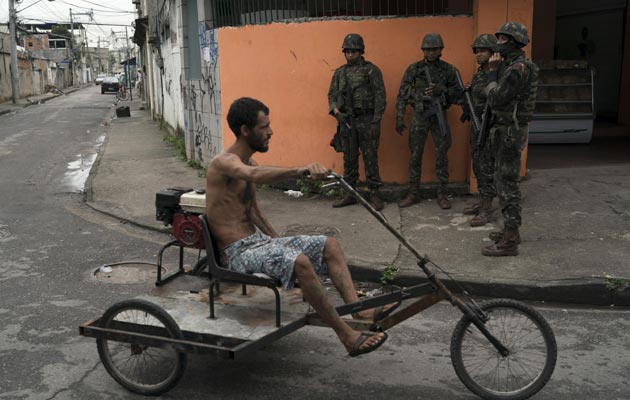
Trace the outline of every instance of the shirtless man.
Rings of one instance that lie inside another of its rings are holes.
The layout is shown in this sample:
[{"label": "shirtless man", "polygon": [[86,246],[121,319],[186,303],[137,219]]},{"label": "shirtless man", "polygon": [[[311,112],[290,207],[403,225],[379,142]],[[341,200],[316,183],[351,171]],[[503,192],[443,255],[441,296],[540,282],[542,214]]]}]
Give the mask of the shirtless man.
[{"label": "shirtless man", "polygon": [[[315,179],[323,179],[327,174],[327,169],[320,164],[314,163],[303,167],[289,168],[258,166],[251,157],[255,152],[267,152],[272,134],[270,126],[269,109],[260,101],[249,98],[240,98],[231,104],[227,117],[230,128],[236,136],[236,142],[228,149],[214,158],[208,167],[206,189],[206,211],[211,231],[221,252],[222,264],[235,271],[246,273],[261,272],[280,280],[285,288],[291,288],[297,278],[306,301],[313,307],[322,320],[332,327],[350,355],[355,356],[373,351],[385,342],[387,334],[383,332],[361,332],[354,330],[340,318],[316,275],[327,272],[346,303],[359,301],[341,248],[334,238],[323,236],[300,236],[280,238],[263,214],[256,200],[256,184],[268,184],[291,178],[298,178],[308,175]],[[396,306],[363,311],[355,314],[355,318],[378,321],[391,312]]]}]

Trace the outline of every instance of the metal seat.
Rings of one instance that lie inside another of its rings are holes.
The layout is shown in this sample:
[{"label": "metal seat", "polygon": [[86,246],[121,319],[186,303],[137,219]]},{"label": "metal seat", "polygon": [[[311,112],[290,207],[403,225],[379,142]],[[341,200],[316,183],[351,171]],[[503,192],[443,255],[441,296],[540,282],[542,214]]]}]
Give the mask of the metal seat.
[{"label": "metal seat", "polygon": [[210,232],[208,221],[205,215],[200,215],[204,243],[207,255],[208,269],[210,280],[209,296],[210,302],[210,318],[215,318],[214,304],[215,286],[218,295],[220,291],[220,282],[228,282],[242,284],[242,291],[243,295],[247,294],[246,285],[263,286],[272,289],[275,295],[275,308],[276,326],[280,328],[280,295],[277,288],[280,284],[280,281],[263,274],[246,274],[234,271],[220,266],[220,254],[215,242]]}]

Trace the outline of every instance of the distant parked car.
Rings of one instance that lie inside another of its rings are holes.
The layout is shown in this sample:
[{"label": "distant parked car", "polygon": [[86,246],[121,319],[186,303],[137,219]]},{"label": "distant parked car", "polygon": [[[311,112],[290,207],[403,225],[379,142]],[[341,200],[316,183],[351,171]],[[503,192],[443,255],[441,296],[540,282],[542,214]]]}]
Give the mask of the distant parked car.
[{"label": "distant parked car", "polygon": [[118,92],[119,88],[119,82],[117,78],[115,77],[105,77],[101,85],[101,93],[103,94],[106,92]]},{"label": "distant parked car", "polygon": [[103,81],[105,77],[106,79],[106,74],[98,74],[95,80],[95,84],[98,85],[100,85]]}]

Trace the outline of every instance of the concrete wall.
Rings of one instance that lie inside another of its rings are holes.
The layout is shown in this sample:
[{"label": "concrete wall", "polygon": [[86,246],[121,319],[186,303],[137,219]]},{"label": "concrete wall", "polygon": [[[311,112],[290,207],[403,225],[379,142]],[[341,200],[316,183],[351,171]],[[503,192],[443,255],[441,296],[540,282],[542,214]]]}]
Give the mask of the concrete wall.
[{"label": "concrete wall", "polygon": [[[201,62],[200,79],[190,79],[191,74],[187,71],[186,78],[183,82],[183,95],[186,121],[185,126],[185,133],[188,158],[206,165],[212,157],[222,150],[221,103],[221,93],[219,85],[219,68],[218,35],[216,29],[206,29],[206,10],[203,1],[197,1],[197,20],[193,28],[198,40],[186,40],[186,51],[197,51]],[[197,48],[192,48],[191,43],[198,43]],[[187,8],[195,4],[188,1]]]},{"label": "concrete wall", "polygon": [[159,78],[154,82],[155,86],[154,90],[157,94],[158,110],[158,114],[162,116],[165,122],[177,131],[183,130],[185,125],[182,91],[183,76],[182,65],[183,32],[181,23],[182,19],[181,2],[172,0],[167,1],[160,15],[163,20],[162,28],[164,28],[166,33],[161,39],[160,52],[163,64],[161,69],[158,62],[154,65],[161,71]]},{"label": "concrete wall", "polygon": [[[69,76],[66,76],[65,70],[58,68],[56,62],[51,60],[34,58],[28,56],[22,52],[18,52],[18,63],[19,93],[21,98],[41,94],[46,92],[47,86],[55,86],[62,88],[68,86],[68,82]],[[9,101],[12,97],[12,89],[10,69],[10,53],[0,52],[0,102]]]},{"label": "concrete wall", "polygon": [[556,0],[534,0],[534,7],[532,37],[532,57],[534,61],[543,60],[554,60],[555,31],[556,27]]}]

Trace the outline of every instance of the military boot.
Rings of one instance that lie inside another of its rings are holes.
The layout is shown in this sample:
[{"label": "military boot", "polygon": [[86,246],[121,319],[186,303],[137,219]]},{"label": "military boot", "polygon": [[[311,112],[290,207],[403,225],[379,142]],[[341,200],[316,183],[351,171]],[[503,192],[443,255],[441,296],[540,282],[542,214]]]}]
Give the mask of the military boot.
[{"label": "military boot", "polygon": [[470,226],[475,227],[486,225],[492,217],[492,203],[493,197],[482,197],[481,201],[481,205],[477,214],[472,218],[470,222]]},{"label": "military boot", "polygon": [[474,203],[465,207],[462,211],[464,215],[476,215],[478,212],[481,206],[481,199],[479,199]]},{"label": "military boot", "polygon": [[438,190],[437,201],[438,204],[441,209],[449,209],[451,208],[451,204],[447,194],[446,186],[445,184],[441,184]]},{"label": "military boot", "polygon": [[413,192],[409,192],[406,197],[399,202],[398,205],[401,208],[405,208],[417,203],[418,203],[422,200],[421,199],[419,195]]},{"label": "military boot", "polygon": [[333,209],[334,208],[339,208],[344,207],[355,204],[358,202],[356,198],[352,195],[348,194],[339,201],[332,204]]},{"label": "military boot", "polygon": [[[496,243],[502,240],[504,236],[504,232],[503,230],[501,231],[497,231],[491,232],[488,237]],[[517,244],[520,244],[521,242],[520,234],[518,234],[516,240]]]},{"label": "military boot", "polygon": [[384,203],[380,197],[378,189],[374,189],[370,191],[370,201],[369,201],[373,208],[377,211],[381,211],[384,207]]},{"label": "military boot", "polygon": [[485,256],[495,257],[504,256],[514,256],[518,255],[518,245],[517,241],[520,237],[519,233],[518,228],[507,228],[507,226],[504,230],[503,239],[500,241],[492,245],[484,247],[482,250],[482,254]]}]

